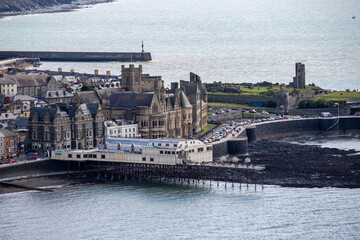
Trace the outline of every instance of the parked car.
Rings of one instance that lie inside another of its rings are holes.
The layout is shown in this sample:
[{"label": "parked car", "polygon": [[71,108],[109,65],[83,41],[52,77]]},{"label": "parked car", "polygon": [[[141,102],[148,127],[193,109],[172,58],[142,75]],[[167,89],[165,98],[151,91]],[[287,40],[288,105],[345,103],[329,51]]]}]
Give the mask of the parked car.
[{"label": "parked car", "polygon": [[252,113],[256,113],[256,111],[257,110],[253,109],[248,112]]},{"label": "parked car", "polygon": [[356,117],[360,117],[360,112],[357,112],[353,115]]},{"label": "parked car", "polygon": [[320,116],[323,117],[332,117],[332,114],[329,112],[321,112]]}]

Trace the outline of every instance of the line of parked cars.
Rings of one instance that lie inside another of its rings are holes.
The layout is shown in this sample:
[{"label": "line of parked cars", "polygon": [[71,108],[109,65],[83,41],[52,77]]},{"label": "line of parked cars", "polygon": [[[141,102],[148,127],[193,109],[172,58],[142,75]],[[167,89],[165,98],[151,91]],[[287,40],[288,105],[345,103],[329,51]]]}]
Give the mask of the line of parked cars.
[{"label": "line of parked cars", "polygon": [[235,129],[237,132],[241,131],[237,128],[240,126],[248,124],[248,121],[240,122],[231,121],[230,123],[223,124],[221,128],[219,130],[209,137],[200,139],[202,141],[205,143],[211,143],[217,141],[219,141],[224,138],[230,134],[236,134],[234,133]]}]

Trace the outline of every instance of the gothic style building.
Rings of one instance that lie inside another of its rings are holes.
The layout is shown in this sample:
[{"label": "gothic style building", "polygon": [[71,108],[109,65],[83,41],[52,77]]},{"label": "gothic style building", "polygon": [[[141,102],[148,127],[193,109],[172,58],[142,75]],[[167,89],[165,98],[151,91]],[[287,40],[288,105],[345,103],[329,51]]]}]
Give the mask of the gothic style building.
[{"label": "gothic style building", "polygon": [[122,119],[131,120],[138,124],[138,131],[142,138],[176,138],[193,136],[196,133],[201,131],[203,127],[207,122],[207,92],[198,75],[190,73],[190,81],[181,81],[180,88],[178,83],[171,83],[171,89],[165,90],[164,83],[160,76],[151,76],[142,73],[142,65],[137,68],[130,64],[129,68],[122,67],[122,86],[127,92],[112,93],[109,100],[103,101],[103,107],[105,119],[109,120],[116,119]]},{"label": "gothic style building", "polygon": [[75,106],[60,105],[48,108],[32,108],[29,120],[29,132],[28,136],[29,142],[29,149],[35,150],[66,149],[91,149],[98,146],[103,143],[104,131],[104,116],[100,104],[82,104]]}]

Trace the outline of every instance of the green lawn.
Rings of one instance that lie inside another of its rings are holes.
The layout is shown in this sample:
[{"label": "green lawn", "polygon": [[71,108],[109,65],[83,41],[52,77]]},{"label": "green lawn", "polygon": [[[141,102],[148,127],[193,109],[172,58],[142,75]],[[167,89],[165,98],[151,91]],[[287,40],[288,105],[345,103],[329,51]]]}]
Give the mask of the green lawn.
[{"label": "green lawn", "polygon": [[202,135],[206,133],[216,126],[215,124],[207,124],[203,127],[203,131],[198,134],[201,135]]},{"label": "green lawn", "polygon": [[[244,116],[244,118],[251,119],[253,119],[254,118],[254,114],[252,113],[245,113]],[[256,114],[255,113],[255,118],[268,118],[270,117],[268,115]],[[237,117],[240,118],[241,118],[241,116]]]},{"label": "green lawn", "polygon": [[229,103],[217,102],[208,102],[208,106],[215,107],[224,107],[236,109],[254,109],[254,107],[248,105],[240,104]]},{"label": "green lawn", "polygon": [[[276,92],[276,91],[280,90],[280,85],[272,85],[272,88],[270,89],[267,87],[256,86],[252,89],[249,88],[245,86],[240,85],[240,90],[243,92],[239,93],[244,96],[264,97],[274,97]],[[305,94],[311,92],[313,88],[314,89],[318,89],[318,87],[307,86],[307,89],[297,89],[301,94]],[[238,93],[234,93],[216,92],[209,92],[210,94],[229,95],[239,95],[240,94]],[[295,89],[293,88],[287,88],[283,86],[284,87],[282,89],[286,90],[290,93]],[[236,85],[229,85],[235,87],[239,87]]]},{"label": "green lawn", "polygon": [[325,94],[318,98],[316,99],[323,99],[327,101],[346,101],[350,99],[360,99],[360,92],[352,92],[340,91],[336,91],[338,92],[334,92],[327,94]]}]

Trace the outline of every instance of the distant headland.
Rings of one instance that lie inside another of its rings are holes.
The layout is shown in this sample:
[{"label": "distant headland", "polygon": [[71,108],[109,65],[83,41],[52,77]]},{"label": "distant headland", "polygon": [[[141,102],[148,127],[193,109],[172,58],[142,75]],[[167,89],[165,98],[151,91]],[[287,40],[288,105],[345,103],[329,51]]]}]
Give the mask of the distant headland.
[{"label": "distant headland", "polygon": [[113,2],[115,0],[36,0],[38,1],[32,0],[2,0],[0,6],[0,18],[4,17],[20,15],[38,14],[47,13],[68,12],[74,10],[79,9],[83,7],[96,4],[103,3]]}]

